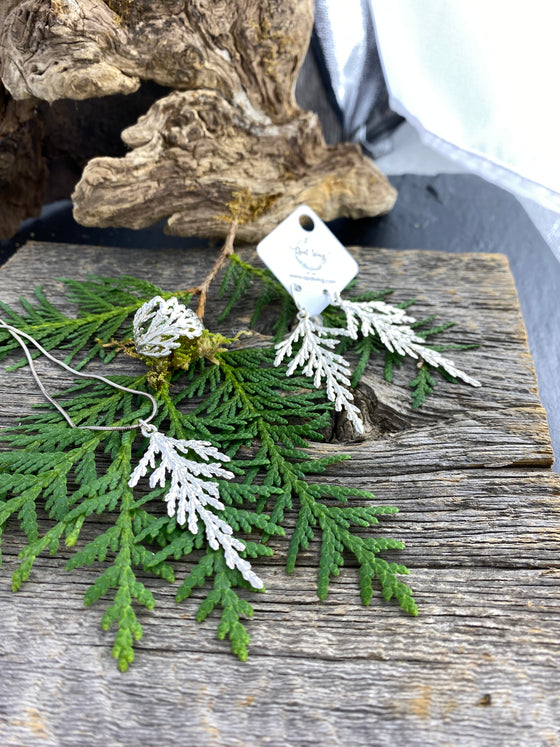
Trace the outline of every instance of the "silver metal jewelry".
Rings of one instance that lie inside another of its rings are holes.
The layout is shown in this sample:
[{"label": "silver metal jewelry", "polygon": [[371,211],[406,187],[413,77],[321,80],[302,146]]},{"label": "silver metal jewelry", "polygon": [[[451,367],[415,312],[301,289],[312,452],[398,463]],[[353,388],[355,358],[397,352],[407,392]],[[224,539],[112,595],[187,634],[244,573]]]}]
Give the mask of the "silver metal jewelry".
[{"label": "silver metal jewelry", "polygon": [[426,340],[416,334],[414,330],[410,325],[416,321],[414,317],[407,315],[405,310],[380,301],[354,302],[344,299],[337,293],[329,293],[326,289],[324,292],[330,296],[331,303],[341,309],[346,315],[347,334],[353,339],[357,339],[359,331],[364,337],[377,333],[381,341],[389,351],[419,359],[435,367],[441,368],[451,375],[475,387],[481,386],[480,382],[459,369],[451,360],[426,345]]},{"label": "silver metal jewelry", "polygon": [[[150,467],[153,471],[149,480],[150,487],[165,487],[169,476],[170,486],[164,497],[169,517],[175,516],[180,527],[187,523],[187,530],[194,534],[198,533],[198,518],[202,520],[210,547],[215,550],[222,546],[227,566],[240,571],[244,579],[257,589],[265,587],[262,580],[254,573],[249,562],[240,556],[239,552],[245,550],[245,544],[233,536],[233,528],[206,507],[211,507],[219,511],[226,507],[219,499],[219,483],[202,478],[215,477],[225,479],[233,479],[233,473],[221,467],[221,463],[231,460],[206,441],[177,439],[168,437],[159,431],[151,422],[157,414],[158,404],[154,396],[149,393],[120,385],[100,375],[78,371],[51,355],[31,336],[0,319],[0,327],[9,332],[22,348],[27,359],[32,374],[42,394],[62,415],[70,427],[98,431],[126,431],[140,429],[143,436],[149,439],[149,444],[137,467],[133,471],[128,482],[129,487],[134,488]],[[31,353],[24,339],[30,342],[52,362],[76,376],[100,381],[118,390],[148,398],[152,404],[152,411],[149,416],[134,423],[120,426],[76,425],[64,408],[49,395],[38,376]],[[204,461],[199,462],[185,457],[190,451]],[[163,299],[156,297],[153,308]],[[159,466],[155,466],[159,456]]]},{"label": "silver metal jewelry", "polygon": [[[149,479],[150,488],[165,487],[168,472],[171,485],[165,497],[169,517],[176,516],[178,524],[182,526],[188,521],[187,529],[195,535],[198,530],[198,518],[202,520],[210,547],[215,550],[223,548],[225,561],[229,568],[237,568],[245,579],[256,589],[264,588],[263,582],[252,570],[249,561],[241,558],[238,551],[245,551],[245,544],[233,536],[232,527],[205,506],[210,506],[220,511],[226,507],[219,499],[219,483],[202,479],[198,476],[233,479],[233,473],[223,468],[220,462],[229,462],[230,458],[205,441],[173,439],[162,434],[152,425],[141,423],[142,434],[150,440],[149,446],[130,478],[128,485],[134,488],[150,467],[153,471]],[[191,451],[205,461],[199,463],[181,456]],[[156,458],[159,454],[160,462],[156,469]]]},{"label": "silver metal jewelry", "polygon": [[137,352],[146,356],[158,358],[167,356],[180,346],[180,338],[194,339],[202,334],[204,327],[200,320],[193,311],[187,308],[174,297],[166,300],[159,296],[155,296],[139,308],[136,313],[133,322],[134,341]]},{"label": "silver metal jewelry", "polygon": [[78,428],[99,431],[123,431],[134,430],[140,427],[141,421],[136,423],[119,426],[103,426],[87,425],[79,426],[74,423],[71,418],[61,405],[48,394],[41,381],[35,368],[32,356],[22,337],[32,343],[41,353],[55,364],[76,376],[83,378],[98,380],[118,390],[150,399],[152,406],[152,413],[141,422],[149,424],[157,414],[158,406],[156,399],[149,393],[120,385],[100,375],[78,371],[53,356],[46,350],[30,335],[12,326],[0,318],[0,327],[7,330],[22,348],[29,364],[30,370],[37,385],[43,395],[60,413],[72,428]]},{"label": "silver metal jewelry", "polygon": [[297,316],[298,324],[289,336],[275,347],[277,352],[274,365],[279,366],[285,359],[292,356],[293,346],[301,341],[301,347],[289,364],[286,373],[290,377],[298,366],[302,366],[302,375],[311,376],[315,387],[320,388],[324,378],[327,397],[334,403],[336,411],[345,411],[349,420],[359,434],[364,434],[364,427],[359,408],[354,404],[350,386],[351,369],[350,364],[342,355],[336,353],[332,350],[338,345],[340,336],[348,335],[348,331],[341,328],[329,328],[323,327],[320,317],[311,317],[307,311],[300,306],[296,297],[299,286],[293,285],[292,295],[299,310]]}]

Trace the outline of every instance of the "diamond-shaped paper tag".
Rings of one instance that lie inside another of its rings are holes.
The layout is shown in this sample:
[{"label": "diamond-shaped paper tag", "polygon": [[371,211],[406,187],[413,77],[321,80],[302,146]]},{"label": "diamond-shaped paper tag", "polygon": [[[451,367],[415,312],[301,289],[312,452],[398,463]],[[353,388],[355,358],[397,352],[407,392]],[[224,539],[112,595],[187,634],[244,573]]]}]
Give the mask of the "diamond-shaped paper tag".
[{"label": "diamond-shaped paper tag", "polygon": [[330,303],[330,294],[342,291],[358,272],[358,264],[318,216],[307,206],[301,205],[260,242],[257,248],[258,255],[300,306],[313,316],[321,313]]}]

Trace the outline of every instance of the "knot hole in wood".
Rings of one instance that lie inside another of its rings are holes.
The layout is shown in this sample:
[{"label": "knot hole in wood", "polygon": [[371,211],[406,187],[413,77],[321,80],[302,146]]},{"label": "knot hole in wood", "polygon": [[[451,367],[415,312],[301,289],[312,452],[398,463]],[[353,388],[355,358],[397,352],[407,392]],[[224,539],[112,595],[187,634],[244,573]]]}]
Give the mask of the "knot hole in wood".
[{"label": "knot hole in wood", "polygon": [[449,410],[449,406],[438,407],[438,403],[429,404],[419,411],[412,408],[410,389],[405,383],[388,383],[379,376],[371,374],[365,374],[354,391],[354,401],[360,410],[365,430],[363,435],[358,434],[349,422],[344,412],[334,414],[330,427],[325,434],[325,440],[332,443],[374,441],[385,437],[390,434],[420,428],[440,422],[454,415],[456,408]]}]

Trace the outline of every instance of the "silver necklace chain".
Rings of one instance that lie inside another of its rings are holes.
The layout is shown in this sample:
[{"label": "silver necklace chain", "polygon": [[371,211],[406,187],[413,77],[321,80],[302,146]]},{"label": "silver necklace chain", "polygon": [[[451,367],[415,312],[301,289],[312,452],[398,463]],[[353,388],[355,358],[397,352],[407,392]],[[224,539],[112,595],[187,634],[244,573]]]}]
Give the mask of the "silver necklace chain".
[{"label": "silver necklace chain", "polygon": [[[156,399],[149,393],[120,385],[100,375],[80,372],[54,357],[46,350],[30,335],[24,332],[0,319],[0,327],[7,330],[22,348],[28,361],[31,372],[42,394],[62,415],[72,428],[78,428],[99,431],[125,431],[134,430],[152,421],[157,414],[158,406]],[[136,423],[119,426],[101,426],[89,425],[79,426],[75,424],[64,408],[49,395],[41,381],[34,364],[29,348],[22,338],[24,338],[30,342],[45,356],[55,364],[76,376],[83,378],[98,380],[114,388],[124,392],[137,395],[149,399],[152,404],[152,412],[147,418],[139,419]]]}]

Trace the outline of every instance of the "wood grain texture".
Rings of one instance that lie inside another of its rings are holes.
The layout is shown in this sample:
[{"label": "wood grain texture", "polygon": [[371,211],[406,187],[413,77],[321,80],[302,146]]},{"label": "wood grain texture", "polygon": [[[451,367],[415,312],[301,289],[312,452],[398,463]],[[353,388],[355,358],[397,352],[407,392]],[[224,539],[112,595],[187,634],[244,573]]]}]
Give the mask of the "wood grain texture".
[{"label": "wood grain texture", "polygon": [[[413,362],[397,372],[394,386],[382,382],[380,361],[375,363],[360,388],[369,426],[362,441],[314,446],[317,454],[343,449],[353,460],[332,467],[324,479],[370,488],[380,503],[399,506],[400,514],[384,518],[379,531],[406,541],[406,550],[389,554],[407,565],[421,614],[413,620],[375,594],[369,609],[360,606],[356,568],[346,567],[323,604],[315,596],[317,557],[313,542],[290,578],[284,572],[286,541],[277,540],[275,558],[258,563],[268,593],[250,596],[255,609],[249,662],[241,665],[216,638],[212,623],[199,625],[194,621],[195,599],[176,605],[173,586],[146,578],[157,600],[154,612],[138,611],[145,632],[131,670],[121,676],[110,656],[110,637],[99,628],[99,607],[83,611],[82,595],[95,576],[95,568],[64,574],[65,555],[40,558],[28,583],[14,596],[8,586],[21,539],[14,527],[6,534],[0,590],[0,646],[3,668],[0,684],[0,742],[7,745],[208,745],[217,746],[298,745],[558,745],[560,741],[560,499],[560,480],[550,469],[552,453],[511,276],[502,256],[352,249],[361,266],[360,288],[396,287],[395,300],[419,297],[414,313],[458,321],[446,338],[480,343],[482,348],[452,354],[458,365],[484,382],[480,390],[442,382],[423,410],[411,412],[407,383],[413,371]],[[138,274],[169,289],[193,285],[213,262],[207,252],[138,251],[32,244],[19,251],[0,273],[0,298],[11,303],[41,282],[51,298],[61,298],[60,276]],[[40,400],[25,369],[0,377],[1,423],[7,425]],[[39,362],[48,386],[60,386],[57,372]],[[89,538],[107,520],[99,516],[86,530]],[[114,370],[129,371],[133,361],[113,361]],[[213,326],[217,304],[210,300],[207,324]]]},{"label": "wood grain texture", "polygon": [[[152,80],[162,85],[183,90],[203,89],[216,90],[229,99],[244,91],[255,108],[267,112],[278,121],[290,119],[296,111],[293,90],[298,71],[306,52],[313,21],[313,0],[238,0],[232,3],[225,0],[162,0],[109,0],[7,0],[0,11],[0,75],[15,99],[33,97],[49,101],[60,99],[83,99],[120,93],[130,93],[138,88],[141,79]],[[133,13],[119,13],[127,4]]]},{"label": "wood grain texture", "polygon": [[122,137],[131,150],[124,158],[96,158],[89,162],[72,196],[75,219],[84,226],[119,226],[140,229],[166,218],[168,233],[181,236],[222,237],[227,235],[229,204],[241,192],[252,219],[239,225],[238,240],[257,242],[300,204],[307,204],[326,221],[342,216],[359,218],[388,212],[395,203],[396,192],[370,159],[366,159],[357,144],[325,145],[317,116],[305,111],[289,121],[280,123],[247,106],[242,99],[229,101],[216,91],[177,91],[156,102],[137,123],[123,132]]},{"label": "wood grain texture", "polygon": [[79,101],[64,99],[49,103],[36,99],[14,100],[0,82],[0,240],[8,239],[16,233],[24,219],[39,215],[43,205],[62,199],[69,199],[88,161],[95,157],[104,156],[117,157],[126,155],[126,147],[121,138],[122,130],[132,125],[166,90],[152,83],[145,83],[136,93],[129,95],[117,95]]},{"label": "wood grain texture", "polygon": [[239,230],[238,239],[257,241],[302,202],[309,204],[325,221],[343,216],[357,218],[387,213],[395,203],[396,191],[356,144],[325,145],[317,116],[298,108],[294,93],[298,72],[308,47],[313,21],[313,0],[190,0],[109,0],[10,0],[0,11],[0,78],[16,100],[34,97],[51,102],[60,99],[83,99],[134,92],[145,79],[176,90],[156,103],[134,126],[126,129],[122,137],[131,150],[125,158],[94,158],[87,166],[73,196],[76,220],[87,226],[141,228],[167,218],[169,232],[183,236],[226,236],[227,225],[222,218],[235,194],[246,191],[264,210],[251,209],[252,220]]}]

